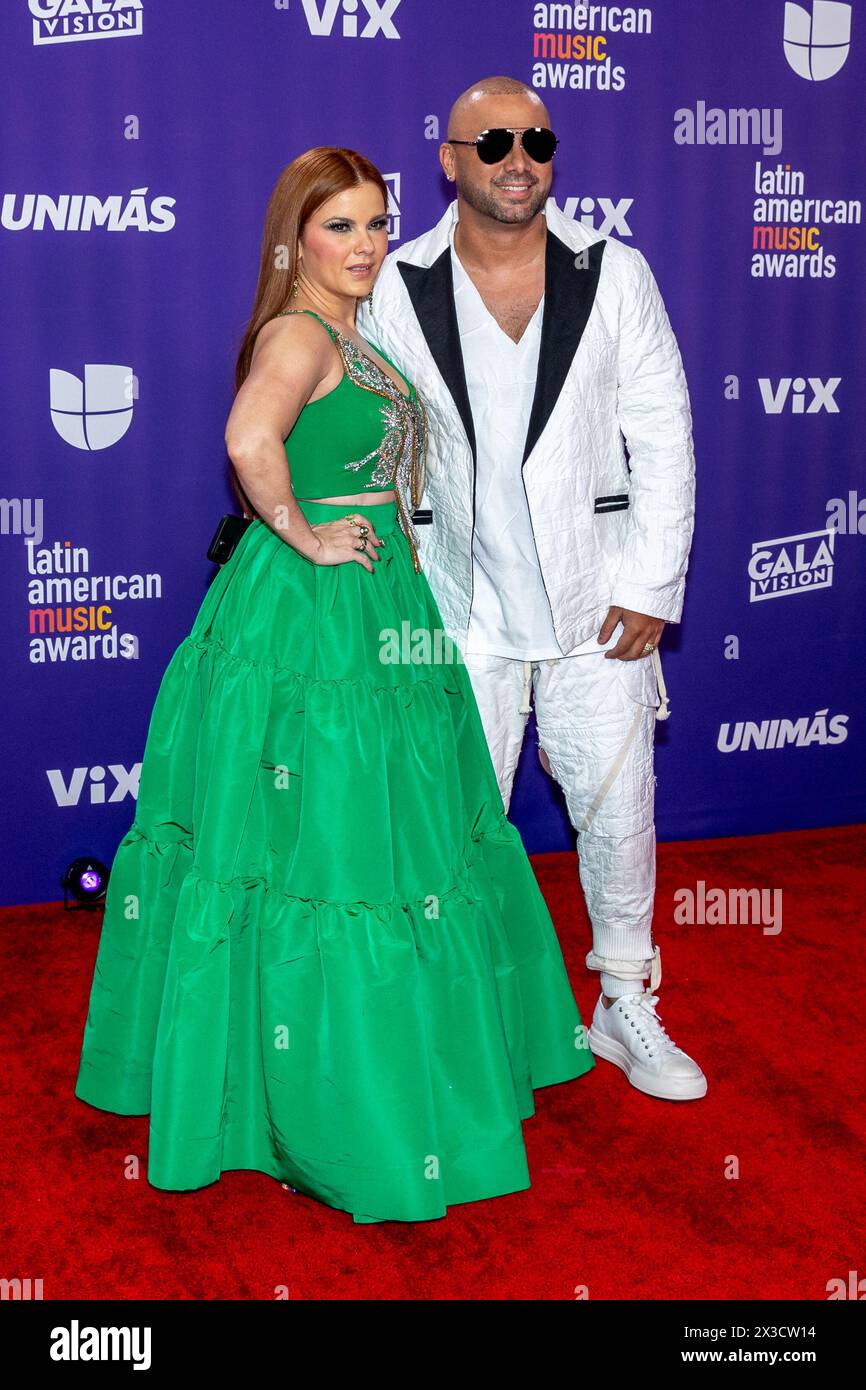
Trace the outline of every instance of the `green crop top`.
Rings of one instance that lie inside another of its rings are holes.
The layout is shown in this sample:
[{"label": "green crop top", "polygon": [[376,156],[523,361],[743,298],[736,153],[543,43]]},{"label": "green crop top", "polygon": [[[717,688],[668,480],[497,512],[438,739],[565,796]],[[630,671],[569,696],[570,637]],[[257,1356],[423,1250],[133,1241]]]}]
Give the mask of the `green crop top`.
[{"label": "green crop top", "polygon": [[[389,375],[357,347],[353,341],[312,310],[287,310],[280,314],[308,313],[317,318],[332,338],[342,358],[344,374],[338,386],[324,396],[305,404],[284,444],[294,494],[300,500],[391,489],[396,492],[401,526],[409,541],[416,570],[420,568],[417,557],[417,540],[410,518],[423,493],[427,438],[426,412],[412,384],[399,372],[411,392],[407,398]],[[397,367],[376,344],[370,344],[391,366]]]}]

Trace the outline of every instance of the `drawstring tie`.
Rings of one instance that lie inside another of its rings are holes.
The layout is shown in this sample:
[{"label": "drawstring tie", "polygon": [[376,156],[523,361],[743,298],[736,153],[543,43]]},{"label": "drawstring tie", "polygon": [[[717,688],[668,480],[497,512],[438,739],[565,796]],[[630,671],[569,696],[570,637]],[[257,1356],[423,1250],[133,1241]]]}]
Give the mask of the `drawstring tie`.
[{"label": "drawstring tie", "polygon": [[[593,800],[586,813],[579,829],[583,831],[588,830],[608,791],[618,775],[625,761],[641,722],[645,706],[638,705],[635,710],[631,725],[615,760],[599,787]],[[658,650],[654,647],[651,656],[655,667],[661,702],[655,713],[656,721],[669,718],[669,700],[662,672]]]},{"label": "drawstring tie", "polygon": [[[579,829],[583,831],[588,830],[608,791],[621,770],[638,730],[642,718],[644,707],[639,705],[635,710],[631,725],[615,760],[599,787]],[[655,712],[656,721],[670,718],[669,700],[663,675],[658,649],[654,648],[650,656],[655,668],[661,703]],[[532,669],[532,661],[523,660],[523,673],[524,677],[521,704],[518,711],[523,714],[530,713],[530,700]]]},{"label": "drawstring tie", "polygon": [[655,647],[650,655],[655,667],[661,703],[656,712],[656,720],[662,720],[668,719],[670,714],[669,705],[669,700],[662,671],[659,651]]},{"label": "drawstring tie", "polygon": [[522,714],[528,714],[531,712],[530,699],[532,668],[532,662],[529,660],[523,660],[523,669],[524,679],[521,704],[518,711]]}]

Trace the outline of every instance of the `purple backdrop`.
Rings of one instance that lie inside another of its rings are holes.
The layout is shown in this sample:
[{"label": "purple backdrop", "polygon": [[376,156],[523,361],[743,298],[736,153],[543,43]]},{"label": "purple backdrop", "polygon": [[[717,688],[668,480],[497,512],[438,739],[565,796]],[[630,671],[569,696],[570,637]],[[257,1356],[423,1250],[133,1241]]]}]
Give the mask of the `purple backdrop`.
[{"label": "purple backdrop", "polygon": [[[76,854],[94,853],[109,861],[133,817],[137,767],[161,674],[191,624],[214,570],[204,553],[218,517],[232,507],[223,441],[235,353],[253,294],[263,213],[279,170],[316,143],[354,146],[378,164],[393,192],[392,249],[434,224],[451,196],[436,156],[453,96],[480,77],[506,72],[531,83],[547,103],[560,143],[552,192],[559,207],[644,250],[658,279],[683,355],[694,407],[699,513],[682,625],[667,627],[661,654],[673,712],[657,734],[659,838],[715,836],[852,822],[865,818],[862,670],[866,485],[859,444],[864,432],[863,140],[861,134],[865,31],[858,5],[672,1],[640,7],[538,5],[518,0],[207,0],[5,0],[0,17],[4,56],[2,197],[3,411],[7,431],[0,540],[5,687],[3,779],[4,903],[58,899],[60,873]],[[530,728],[511,809],[530,852],[574,844],[561,798],[539,767]],[[80,609],[73,632],[62,631],[69,609]]]}]

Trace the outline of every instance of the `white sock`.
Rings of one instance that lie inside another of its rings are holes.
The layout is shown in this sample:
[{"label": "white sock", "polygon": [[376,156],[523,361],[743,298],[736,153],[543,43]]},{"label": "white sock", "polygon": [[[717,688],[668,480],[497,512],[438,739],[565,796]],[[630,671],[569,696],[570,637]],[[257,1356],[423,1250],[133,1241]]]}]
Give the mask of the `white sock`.
[{"label": "white sock", "polygon": [[646,985],[646,978],[627,980],[617,977],[606,972],[601,972],[601,985],[602,993],[609,998],[618,998],[624,995],[644,992]]}]

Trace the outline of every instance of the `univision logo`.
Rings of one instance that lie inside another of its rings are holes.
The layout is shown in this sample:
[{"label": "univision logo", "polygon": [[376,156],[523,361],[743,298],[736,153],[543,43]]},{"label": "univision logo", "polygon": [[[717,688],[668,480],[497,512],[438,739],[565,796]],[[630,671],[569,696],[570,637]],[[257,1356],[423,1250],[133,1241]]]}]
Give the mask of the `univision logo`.
[{"label": "univision logo", "polygon": [[74,447],[85,450],[97,450],[109,447],[124,436],[132,420],[134,375],[130,367],[112,364],[85,364],[83,379],[61,369],[50,369],[50,402],[52,423],[60,437]]},{"label": "univision logo", "polygon": [[822,81],[834,76],[844,65],[849,52],[851,31],[851,5],[834,0],[813,0],[811,10],[790,1],[785,5],[783,47],[788,63],[796,74],[809,81]]},{"label": "univision logo", "polygon": [[33,45],[41,45],[103,38],[142,35],[142,0],[29,0],[29,10],[33,18]]},{"label": "univision logo", "polygon": [[321,10],[316,0],[302,0],[304,13],[310,33],[314,36],[331,36],[338,13],[342,9],[342,37],[371,39],[379,34],[388,39],[397,39],[401,37],[391,18],[401,0],[360,0],[368,17],[363,29],[359,33],[357,12],[359,8],[358,0],[324,0]]}]

